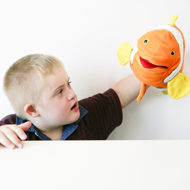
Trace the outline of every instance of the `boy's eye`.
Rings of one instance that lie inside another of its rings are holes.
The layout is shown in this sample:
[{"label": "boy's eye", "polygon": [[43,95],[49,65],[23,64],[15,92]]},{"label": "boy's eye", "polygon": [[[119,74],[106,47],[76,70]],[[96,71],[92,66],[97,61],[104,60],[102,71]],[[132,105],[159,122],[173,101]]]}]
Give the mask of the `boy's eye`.
[{"label": "boy's eye", "polygon": [[71,86],[71,82],[73,81],[69,81],[68,84],[70,86]]},{"label": "boy's eye", "polygon": [[57,95],[62,94],[62,90],[63,92],[62,88],[58,93],[59,94]]}]

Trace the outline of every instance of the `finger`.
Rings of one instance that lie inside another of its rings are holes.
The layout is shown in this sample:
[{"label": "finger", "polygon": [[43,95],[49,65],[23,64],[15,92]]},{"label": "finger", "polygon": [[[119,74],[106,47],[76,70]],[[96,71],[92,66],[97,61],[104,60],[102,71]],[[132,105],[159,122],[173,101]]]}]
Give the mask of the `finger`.
[{"label": "finger", "polygon": [[5,135],[1,130],[0,133],[0,143],[6,147],[12,149],[16,148],[15,147],[15,146]]},{"label": "finger", "polygon": [[26,122],[19,125],[17,125],[25,131],[31,127],[31,122],[29,121]]},{"label": "finger", "polygon": [[[4,128],[2,132],[3,132],[7,139],[10,141],[19,148],[22,148],[23,146],[23,144],[16,133],[14,132],[16,131],[20,130],[18,129],[23,130],[21,129],[17,126],[14,128],[13,126],[11,129],[8,127]],[[26,135],[24,132],[23,133]]]},{"label": "finger", "polygon": [[12,126],[9,127],[7,127],[2,130],[4,131],[2,131],[9,141],[10,141],[19,148],[22,148],[23,146],[23,145],[19,137],[18,138],[18,134],[15,133],[15,131],[19,131],[19,134],[21,130],[22,131],[26,137],[27,137],[23,130],[21,129],[17,126],[16,127]]},{"label": "finger", "polygon": [[27,137],[27,136],[21,127],[16,125],[10,125],[6,128],[8,128],[14,132],[16,136],[18,136],[21,140],[25,140]]}]

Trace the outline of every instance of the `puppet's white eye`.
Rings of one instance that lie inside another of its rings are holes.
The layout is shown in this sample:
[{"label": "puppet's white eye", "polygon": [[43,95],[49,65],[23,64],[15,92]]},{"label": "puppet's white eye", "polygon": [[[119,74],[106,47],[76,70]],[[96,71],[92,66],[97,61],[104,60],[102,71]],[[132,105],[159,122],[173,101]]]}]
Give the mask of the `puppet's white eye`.
[{"label": "puppet's white eye", "polygon": [[175,52],[173,50],[170,52],[171,56],[174,56],[175,54]]},{"label": "puppet's white eye", "polygon": [[143,43],[146,44],[148,43],[148,39],[145,39]]}]

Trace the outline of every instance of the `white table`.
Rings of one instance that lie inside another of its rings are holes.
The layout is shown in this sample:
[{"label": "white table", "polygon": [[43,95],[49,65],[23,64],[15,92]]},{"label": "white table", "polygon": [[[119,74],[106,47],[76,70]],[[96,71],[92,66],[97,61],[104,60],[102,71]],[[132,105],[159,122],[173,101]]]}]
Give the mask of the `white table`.
[{"label": "white table", "polygon": [[0,146],[0,190],[42,190],[47,189],[58,190],[60,189],[71,190],[127,190],[186,190],[190,189],[190,140],[177,140],[173,141],[169,140],[161,141],[154,141],[50,141],[32,141],[24,142],[24,148],[12,150]]}]

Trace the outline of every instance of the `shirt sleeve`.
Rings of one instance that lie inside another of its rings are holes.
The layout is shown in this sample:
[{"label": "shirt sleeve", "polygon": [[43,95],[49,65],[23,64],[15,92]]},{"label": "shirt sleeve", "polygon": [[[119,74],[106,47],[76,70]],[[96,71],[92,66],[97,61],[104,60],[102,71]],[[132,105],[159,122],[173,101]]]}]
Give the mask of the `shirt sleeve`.
[{"label": "shirt sleeve", "polygon": [[122,110],[120,101],[118,96],[114,90],[113,89],[109,89],[109,90],[101,94],[98,94],[88,98],[79,101],[79,104],[85,108],[88,112],[85,116],[84,118],[86,125],[91,132],[93,139],[104,140],[105,140],[114,129],[122,123]]},{"label": "shirt sleeve", "polygon": [[15,114],[11,114],[4,117],[4,118],[0,120],[0,127],[1,125],[10,124],[15,124],[16,122],[16,115]]}]

